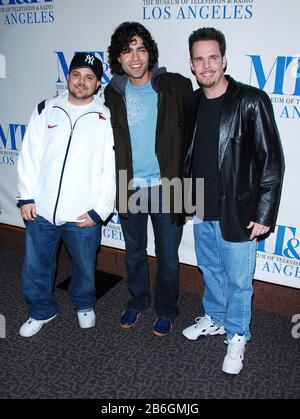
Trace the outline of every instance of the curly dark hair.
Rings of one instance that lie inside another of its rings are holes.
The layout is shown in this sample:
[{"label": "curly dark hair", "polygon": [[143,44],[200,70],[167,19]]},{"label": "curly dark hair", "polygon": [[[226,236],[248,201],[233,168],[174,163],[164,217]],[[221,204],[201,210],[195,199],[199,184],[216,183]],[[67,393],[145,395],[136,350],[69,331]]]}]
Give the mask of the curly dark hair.
[{"label": "curly dark hair", "polygon": [[195,30],[189,37],[189,50],[191,58],[192,58],[192,48],[195,42],[203,40],[214,40],[218,42],[219,44],[220,50],[222,57],[224,57],[226,50],[226,42],[224,34],[220,31],[212,27],[204,27],[197,30]]},{"label": "curly dark hair", "polygon": [[111,38],[111,43],[108,49],[108,59],[110,66],[112,74],[116,73],[119,74],[124,74],[122,67],[118,59],[122,51],[128,49],[130,44],[135,36],[140,37],[143,41],[143,43],[149,54],[149,70],[151,71],[158,60],[158,50],[157,45],[150,33],[144,26],[137,22],[124,22],[117,27]]}]

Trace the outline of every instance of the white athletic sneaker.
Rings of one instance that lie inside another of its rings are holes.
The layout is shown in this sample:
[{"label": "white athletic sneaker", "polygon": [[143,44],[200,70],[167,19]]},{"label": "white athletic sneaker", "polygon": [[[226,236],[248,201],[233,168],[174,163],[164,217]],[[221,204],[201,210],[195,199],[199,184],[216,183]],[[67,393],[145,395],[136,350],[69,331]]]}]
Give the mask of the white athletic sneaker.
[{"label": "white athletic sneaker", "polygon": [[94,311],[95,310],[89,310],[91,311],[83,312],[78,311],[78,316],[79,324],[81,328],[90,328],[95,326],[96,318]]},{"label": "white athletic sneaker", "polygon": [[243,363],[242,362],[244,358],[245,347],[247,342],[246,341],[245,336],[241,336],[236,333],[230,341],[224,341],[228,344],[227,353],[223,361],[222,371],[229,374],[239,374],[243,367]]},{"label": "white athletic sneaker", "polygon": [[202,336],[213,335],[221,335],[225,334],[225,330],[223,326],[220,326],[213,322],[213,321],[209,315],[205,314],[205,316],[203,317],[199,317],[195,319],[196,323],[191,326],[186,328],[182,332],[185,337],[190,340],[196,340],[200,337]]},{"label": "white athletic sneaker", "polygon": [[19,331],[19,334],[23,337],[30,337],[34,335],[40,331],[43,325],[47,323],[56,317],[56,313],[54,316],[48,319],[44,320],[36,320],[32,318],[29,318],[21,327]]}]

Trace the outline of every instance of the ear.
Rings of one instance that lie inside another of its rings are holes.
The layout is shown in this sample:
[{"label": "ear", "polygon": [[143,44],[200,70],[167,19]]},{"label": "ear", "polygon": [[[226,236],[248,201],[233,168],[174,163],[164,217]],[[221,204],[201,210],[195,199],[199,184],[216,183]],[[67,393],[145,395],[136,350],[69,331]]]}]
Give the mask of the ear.
[{"label": "ear", "polygon": [[227,58],[225,54],[222,59],[222,65],[223,71],[227,66]]},{"label": "ear", "polygon": [[189,59],[190,63],[190,67],[193,73],[194,71],[195,73],[195,70],[192,59],[191,58]]}]

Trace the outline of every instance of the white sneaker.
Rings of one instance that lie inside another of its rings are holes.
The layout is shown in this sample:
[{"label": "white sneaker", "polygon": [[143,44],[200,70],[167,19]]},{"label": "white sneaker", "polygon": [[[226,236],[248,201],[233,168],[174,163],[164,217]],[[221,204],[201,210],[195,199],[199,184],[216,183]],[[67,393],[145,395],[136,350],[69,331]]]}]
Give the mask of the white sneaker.
[{"label": "white sneaker", "polygon": [[56,317],[56,313],[54,316],[48,319],[44,320],[36,320],[32,318],[29,318],[21,327],[19,331],[19,334],[23,337],[30,337],[34,335],[40,331],[43,325],[47,323]]},{"label": "white sneaker", "polygon": [[78,310],[78,316],[79,324],[81,328],[90,328],[95,326],[96,318],[94,311],[95,310],[89,310],[91,311],[83,312],[79,312]]},{"label": "white sneaker", "polygon": [[227,353],[223,361],[222,371],[229,374],[239,374],[243,367],[243,363],[242,362],[244,358],[245,347],[247,342],[246,341],[245,336],[241,336],[236,333],[230,341],[224,341],[228,344]]},{"label": "white sneaker", "polygon": [[225,334],[225,330],[223,326],[220,326],[213,322],[213,321],[209,315],[205,314],[205,316],[203,317],[199,317],[195,319],[196,323],[191,326],[186,328],[182,332],[185,337],[190,340],[197,340],[199,337],[209,335],[221,335]]}]

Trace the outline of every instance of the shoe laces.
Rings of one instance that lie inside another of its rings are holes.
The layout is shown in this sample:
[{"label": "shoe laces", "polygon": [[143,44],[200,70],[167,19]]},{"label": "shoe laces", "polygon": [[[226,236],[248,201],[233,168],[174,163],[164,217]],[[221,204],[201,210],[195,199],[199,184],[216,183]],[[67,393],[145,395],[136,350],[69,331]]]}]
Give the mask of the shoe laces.
[{"label": "shoe laces", "polygon": [[206,315],[202,317],[197,317],[195,320],[196,323],[195,326],[196,329],[200,328],[204,328],[210,326],[216,325],[214,323],[209,316]]}]

